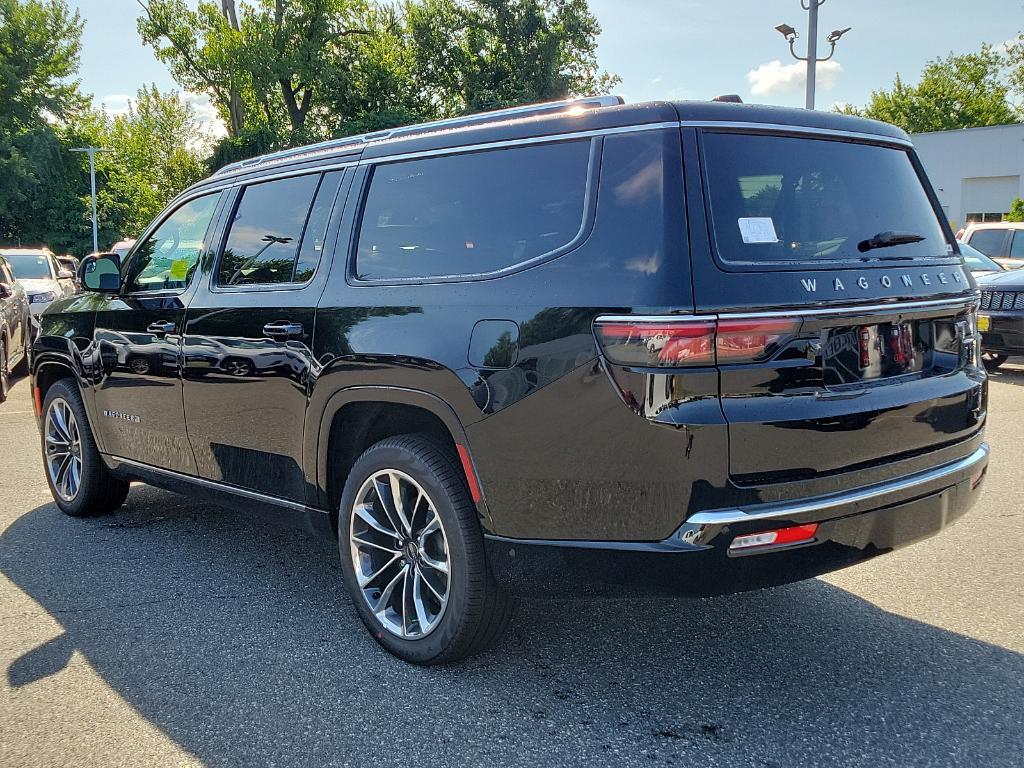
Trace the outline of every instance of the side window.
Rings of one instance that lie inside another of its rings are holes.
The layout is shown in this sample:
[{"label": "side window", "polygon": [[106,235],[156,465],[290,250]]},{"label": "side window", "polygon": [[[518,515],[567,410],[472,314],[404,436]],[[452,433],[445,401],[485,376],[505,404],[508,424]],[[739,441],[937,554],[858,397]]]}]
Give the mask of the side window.
[{"label": "side window", "polygon": [[1010,250],[1009,257],[1017,259],[1024,259],[1024,230],[1017,230],[1013,232],[1013,238]]},{"label": "side window", "polygon": [[342,177],[343,171],[336,171],[325,174],[318,190],[305,228],[295,266],[293,282],[300,283],[306,282],[312,278],[322,257],[328,233],[327,229]]},{"label": "side window", "polygon": [[178,208],[169,216],[137,247],[126,265],[124,285],[127,292],[136,292],[175,289],[185,289],[205,248],[205,239],[220,196],[219,192],[191,200]]},{"label": "side window", "polygon": [[374,169],[361,220],[355,269],[359,279],[423,278],[486,273],[521,264],[566,247],[579,236],[585,217],[591,141],[581,140],[451,155],[379,165]]},{"label": "side window", "polygon": [[338,189],[342,172],[334,172],[323,175],[313,174],[254,184],[244,188],[236,207],[218,270],[218,285],[225,286],[305,282],[312,277],[323,251],[328,221]]},{"label": "side window", "polygon": [[1003,247],[1005,239],[1006,231],[1001,229],[979,229],[972,233],[969,244],[986,255],[991,256],[1004,256]]}]

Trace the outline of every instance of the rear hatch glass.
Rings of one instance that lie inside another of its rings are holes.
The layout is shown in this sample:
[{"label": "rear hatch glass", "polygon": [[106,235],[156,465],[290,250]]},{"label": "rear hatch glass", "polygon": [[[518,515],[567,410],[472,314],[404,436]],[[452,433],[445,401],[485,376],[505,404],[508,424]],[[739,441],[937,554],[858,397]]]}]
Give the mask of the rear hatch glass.
[{"label": "rear hatch glass", "polygon": [[907,261],[948,256],[952,251],[908,153],[902,149],[879,145],[777,136],[706,132],[703,141],[714,232],[719,257],[725,262],[760,264],[778,262],[846,262]]},{"label": "rear hatch glass", "polygon": [[[852,470],[850,484],[870,482],[868,469],[900,456],[915,455],[966,440],[979,428],[981,381],[967,341],[974,335],[969,278],[948,263],[953,250],[910,152],[897,147],[818,138],[705,131],[702,140],[709,219],[717,249],[714,291],[739,297],[720,310],[722,319],[737,311],[751,324],[750,341],[757,342],[758,310],[778,324],[792,310],[790,332],[753,361],[736,365],[718,355],[723,410],[730,429],[730,470],[734,483],[755,485],[799,481]],[[784,291],[786,309],[766,303]],[[706,293],[695,297],[698,305],[709,306]]]}]

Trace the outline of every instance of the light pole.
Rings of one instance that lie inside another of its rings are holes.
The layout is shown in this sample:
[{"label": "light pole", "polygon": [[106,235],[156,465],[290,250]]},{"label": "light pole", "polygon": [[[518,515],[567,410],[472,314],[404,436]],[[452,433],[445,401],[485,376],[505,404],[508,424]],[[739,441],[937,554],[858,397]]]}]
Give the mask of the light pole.
[{"label": "light pole", "polygon": [[791,54],[796,60],[806,62],[806,94],[805,105],[808,110],[813,110],[815,105],[816,67],[817,63],[828,61],[834,56],[836,44],[843,35],[851,30],[851,28],[833,30],[825,40],[832,46],[829,55],[823,58],[817,58],[818,11],[820,6],[824,4],[825,0],[801,0],[801,6],[804,10],[809,12],[808,29],[807,55],[802,57],[795,52],[794,44],[799,35],[793,27],[787,24],[781,24],[776,27],[777,31],[784,36],[789,44]]},{"label": "light pole", "polygon": [[96,188],[95,175],[95,154],[98,152],[111,151],[110,149],[98,147],[90,146],[88,147],[71,149],[72,152],[83,152],[88,153],[90,168],[92,215],[93,252],[98,254],[98,237],[97,214]]}]

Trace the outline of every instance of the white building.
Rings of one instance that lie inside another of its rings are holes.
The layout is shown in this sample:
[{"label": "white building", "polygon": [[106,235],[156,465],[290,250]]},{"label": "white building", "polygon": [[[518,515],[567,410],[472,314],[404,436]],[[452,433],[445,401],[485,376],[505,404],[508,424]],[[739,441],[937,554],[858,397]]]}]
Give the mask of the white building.
[{"label": "white building", "polygon": [[1024,124],[1006,125],[916,134],[911,137],[946,214],[954,230],[972,221],[1000,221],[1009,210],[1011,202],[1015,197],[1024,197]]}]

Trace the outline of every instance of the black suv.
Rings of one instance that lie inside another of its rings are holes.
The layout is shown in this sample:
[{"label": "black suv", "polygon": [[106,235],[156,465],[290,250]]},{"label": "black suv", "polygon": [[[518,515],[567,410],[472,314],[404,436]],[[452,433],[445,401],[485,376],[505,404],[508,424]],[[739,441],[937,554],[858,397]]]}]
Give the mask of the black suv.
[{"label": "black suv", "polygon": [[507,625],[511,595],[678,593],[704,595],[794,581],[844,566],[928,536],[965,513],[977,497],[989,456],[983,437],[988,389],[975,324],[978,294],[906,134],[891,126],[846,116],[730,103],[622,103],[603,97],[513,110],[324,143],[231,165],[177,197],[121,262],[109,254],[82,263],[86,294],[57,302],[44,316],[32,363],[47,476],[57,504],[71,516],[109,512],[124,502],[130,479],[294,517],[337,542],[353,603],[376,640],[401,658],[422,664],[450,661],[483,648]]}]

